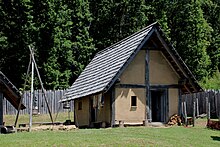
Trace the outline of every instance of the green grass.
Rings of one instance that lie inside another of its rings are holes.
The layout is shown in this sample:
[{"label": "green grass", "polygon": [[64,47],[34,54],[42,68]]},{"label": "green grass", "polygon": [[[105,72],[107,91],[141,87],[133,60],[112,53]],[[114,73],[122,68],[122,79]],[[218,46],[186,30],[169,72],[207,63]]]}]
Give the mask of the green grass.
[{"label": "green grass", "polygon": [[[41,114],[37,115],[34,115],[32,118],[33,123],[36,122],[51,122],[51,120],[49,114]],[[56,114],[52,114],[53,119],[55,120],[53,121],[59,122],[63,122],[68,119],[68,113],[66,112],[61,112],[63,113],[58,113],[58,115],[55,121]],[[16,117],[15,115],[4,115],[4,119],[5,125],[14,125]],[[18,120],[18,124],[23,123],[29,123],[29,115],[20,115]],[[70,114],[70,118],[73,122],[73,112],[71,112]]]},{"label": "green grass", "polygon": [[[125,128],[93,129],[78,129],[71,131],[51,131],[27,132],[11,134],[0,134],[0,146],[62,146],[122,146],[157,146],[162,147],[168,146],[183,147],[187,146],[204,147],[220,147],[220,132],[203,128],[198,127],[192,128],[176,127],[166,128],[159,128],[137,127],[129,127]],[[212,140],[214,136],[218,140]]]},{"label": "green grass", "polygon": [[[26,132],[10,134],[0,134],[0,146],[23,146],[52,146],[56,147],[60,146],[64,147],[75,146],[134,146],[150,146],[167,147],[171,146],[176,147],[187,147],[191,146],[196,147],[220,147],[220,131],[212,130],[205,128],[206,119],[201,119],[196,122],[196,127],[188,127],[186,128],[182,126],[178,127],[179,126],[163,128],[141,127],[110,128],[102,129],[78,129],[70,131],[44,131]],[[63,113],[65,114],[61,114],[60,119],[66,119],[67,114]],[[47,116],[40,115],[42,116],[38,116],[38,119],[42,118]],[[12,116],[4,116],[9,118]]]}]

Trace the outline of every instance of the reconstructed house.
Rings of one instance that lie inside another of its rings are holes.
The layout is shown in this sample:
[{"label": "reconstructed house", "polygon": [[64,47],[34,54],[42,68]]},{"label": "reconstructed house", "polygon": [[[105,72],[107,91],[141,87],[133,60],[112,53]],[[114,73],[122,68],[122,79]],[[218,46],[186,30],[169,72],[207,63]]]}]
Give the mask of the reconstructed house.
[{"label": "reconstructed house", "polygon": [[[5,98],[17,109],[18,109],[21,97],[21,95],[19,91],[9,80],[0,70],[0,129],[3,125],[3,98]],[[26,108],[23,104],[21,104],[20,109],[22,110]],[[0,132],[1,134],[1,130]]]},{"label": "reconstructed house", "polygon": [[129,125],[144,124],[152,122],[167,122],[170,116],[176,113],[181,113],[181,95],[187,93],[192,93],[202,91],[202,89],[199,85],[191,72],[181,58],[177,52],[169,42],[162,31],[158,23],[154,23],[136,33],[105,49],[97,53],[78,78],[67,91],[66,98],[61,101],[64,102],[74,100],[74,106],[75,122],[79,127],[84,126],[88,126],[92,127],[97,124],[101,123],[108,126],[115,126],[122,122]]}]

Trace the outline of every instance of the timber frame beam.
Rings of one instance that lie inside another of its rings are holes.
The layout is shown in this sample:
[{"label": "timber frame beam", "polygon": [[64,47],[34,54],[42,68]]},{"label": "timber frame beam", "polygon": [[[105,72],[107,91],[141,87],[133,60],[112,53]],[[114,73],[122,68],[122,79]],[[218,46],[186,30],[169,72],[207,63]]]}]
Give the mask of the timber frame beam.
[{"label": "timber frame beam", "polygon": [[149,69],[149,60],[150,62],[149,55],[150,57],[149,52],[149,50],[148,49],[144,50],[146,51],[145,56],[145,79],[146,95],[146,101],[145,116],[145,126],[147,126],[149,121],[152,120],[150,112],[150,103],[151,105],[150,98],[150,84]]},{"label": "timber frame beam", "polygon": [[[156,85],[150,85],[149,83],[149,87],[150,89],[154,89],[157,88],[155,89],[168,88],[166,89],[173,88],[180,88],[181,86],[182,85],[174,84],[164,85],[156,84],[158,85],[154,84]],[[114,87],[118,88],[145,88],[148,86],[141,84],[119,84]]]}]

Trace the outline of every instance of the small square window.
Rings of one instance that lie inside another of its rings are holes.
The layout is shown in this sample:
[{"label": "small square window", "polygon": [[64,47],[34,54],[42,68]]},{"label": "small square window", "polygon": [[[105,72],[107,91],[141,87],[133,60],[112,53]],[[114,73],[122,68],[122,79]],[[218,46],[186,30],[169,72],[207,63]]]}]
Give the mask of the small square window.
[{"label": "small square window", "polygon": [[80,100],[78,103],[78,110],[82,110],[82,102]]},{"label": "small square window", "polygon": [[131,96],[131,105],[132,107],[136,107],[137,105],[137,97],[135,96]]}]

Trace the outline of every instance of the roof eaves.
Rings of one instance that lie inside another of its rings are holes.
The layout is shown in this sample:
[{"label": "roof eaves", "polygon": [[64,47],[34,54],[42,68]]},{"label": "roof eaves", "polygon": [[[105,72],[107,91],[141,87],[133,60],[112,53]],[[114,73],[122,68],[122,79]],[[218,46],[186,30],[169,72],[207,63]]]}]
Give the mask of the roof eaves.
[{"label": "roof eaves", "polygon": [[77,99],[88,96],[96,95],[100,93],[104,93],[104,90],[100,90],[93,92],[87,95],[83,95],[71,97],[71,98],[65,96],[67,95],[64,95],[65,98],[62,99],[57,102],[61,103],[59,102],[63,103],[64,102],[73,100]]}]

